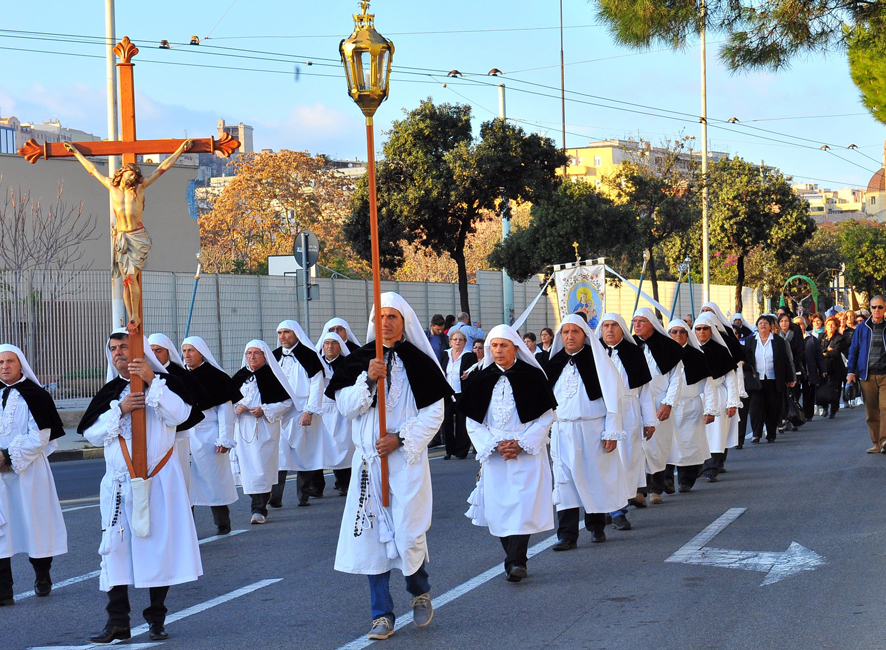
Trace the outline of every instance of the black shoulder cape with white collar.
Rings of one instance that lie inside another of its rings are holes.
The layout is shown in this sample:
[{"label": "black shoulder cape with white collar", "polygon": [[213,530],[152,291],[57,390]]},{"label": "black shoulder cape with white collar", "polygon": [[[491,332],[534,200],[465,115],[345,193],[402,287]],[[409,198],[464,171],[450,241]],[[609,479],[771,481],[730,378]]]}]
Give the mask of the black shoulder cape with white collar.
[{"label": "black shoulder cape with white collar", "polygon": [[625,369],[628,379],[628,384],[631,389],[637,388],[651,382],[652,378],[646,358],[641,348],[637,345],[623,338],[614,348],[618,353],[618,357]]},{"label": "black shoulder cape with white collar", "polygon": [[14,389],[19,392],[27,405],[31,415],[40,430],[50,428],[50,441],[65,436],[64,428],[51,395],[43,388],[28,378],[24,378],[21,382],[8,386],[0,383],[0,387]]},{"label": "black shoulder cape with white collar", "polygon": [[[302,343],[298,343],[292,350],[292,354],[305,370],[309,377],[313,377],[317,372],[322,372],[323,368],[316,352]],[[282,359],[283,353],[283,348],[279,347],[272,351],[274,356],[278,362]]]},{"label": "black shoulder cape with white collar", "polygon": [[234,387],[231,377],[205,360],[201,365],[190,371],[190,375],[202,389],[203,396],[199,399],[197,406],[202,412],[230,401],[235,403],[242,399],[242,395],[238,389]]},{"label": "black shoulder cape with white collar", "polygon": [[596,369],[596,363],[590,345],[584,345],[582,350],[571,356],[563,348],[546,363],[545,370],[551,390],[553,388],[567,365],[573,364],[577,369],[584,385],[587,396],[592,402],[603,397],[602,391]]},{"label": "black shoulder cape with white collar", "polygon": [[[409,341],[400,341],[391,348],[396,356],[402,361],[417,408],[422,409],[440,400],[451,396],[453,391],[437,363]],[[337,368],[325,392],[327,397],[334,399],[337,391],[354,385],[362,372],[367,371],[370,360],[375,358],[375,342],[371,341],[347,356]]]},{"label": "black shoulder cape with white collar", "polygon": [[286,389],[277,378],[270,366],[266,364],[254,372],[247,366],[240,369],[232,378],[233,387],[238,390],[249,380],[253,377],[257,383],[262,404],[266,404],[277,403],[292,399]]},{"label": "black shoulder cape with white collar", "polygon": [[538,368],[518,358],[512,366],[504,372],[494,363],[474,373],[469,386],[470,390],[464,392],[456,407],[459,412],[477,422],[482,423],[486,416],[492,397],[494,387],[503,375],[510,383],[519,419],[524,424],[536,419],[551,409],[556,409],[557,403],[544,372]]},{"label": "black shoulder cape with white collar", "polygon": [[645,340],[634,334],[634,338],[638,346],[647,345],[657,365],[659,370],[663,375],[668,373],[682,360],[683,354],[683,349],[681,345],[667,336],[655,330],[649,338]]},{"label": "black shoulder cape with white collar", "polygon": [[684,370],[687,384],[692,385],[712,375],[707,359],[706,355],[701,351],[692,346],[688,345],[683,348],[684,357],[683,355]]},{"label": "black shoulder cape with white collar", "polygon": [[711,339],[700,346],[704,352],[707,363],[711,371],[711,376],[715,379],[722,377],[738,367],[737,361],[732,356],[727,347],[724,346]]},{"label": "black shoulder cape with white collar", "polygon": [[[112,401],[118,400],[122,392],[130,383],[126,380],[119,376],[103,386],[90,402],[77,428],[78,433],[82,434],[104,413],[110,409]],[[184,422],[176,427],[176,431],[184,431],[190,429],[204,419],[202,411],[196,407],[195,401],[183,382],[179,378],[169,374],[160,373],[155,376],[165,380],[167,388],[180,397],[184,402],[192,407],[189,418]]]}]

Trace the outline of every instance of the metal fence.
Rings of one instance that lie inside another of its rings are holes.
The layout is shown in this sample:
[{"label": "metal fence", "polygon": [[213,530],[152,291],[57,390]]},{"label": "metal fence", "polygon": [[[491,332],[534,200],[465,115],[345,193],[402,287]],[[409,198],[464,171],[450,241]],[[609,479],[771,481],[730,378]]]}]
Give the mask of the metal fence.
[{"label": "metal fence", "polygon": [[[0,270],[0,342],[12,342],[24,350],[36,374],[58,400],[90,398],[104,383],[106,364],[104,345],[111,321],[109,271],[66,271],[17,273]],[[232,374],[240,367],[245,343],[257,337],[276,347],[276,327],[283,319],[296,318],[316,341],[323,325],[334,316],[346,319],[362,342],[366,330],[373,295],[370,281],[316,278],[320,294],[309,305],[309,318],[305,318],[305,309],[295,277],[203,274],[197,288],[190,333],[204,338],[224,368]],[[163,332],[178,344],[184,336],[194,284],[193,274],[147,271],[143,273],[145,332]],[[455,314],[461,309],[457,285],[447,283],[382,282],[382,291],[397,291],[411,304],[424,326],[434,313]],[[500,272],[477,271],[477,284],[468,285],[472,320],[481,322],[486,331],[502,321],[502,281]],[[556,328],[558,320],[551,293],[538,303],[522,329],[538,333],[542,327]],[[627,287],[607,290],[607,310],[630,316],[635,293]],[[514,286],[515,314],[519,315],[540,291],[541,282],[534,280]],[[725,308],[732,304],[733,287],[712,287],[712,298]],[[676,285],[662,282],[659,286],[661,302],[668,307]],[[751,290],[745,290],[746,316],[751,321],[758,311]],[[688,290],[682,289],[677,313],[690,313]],[[701,305],[701,287],[693,286],[696,311]]]}]

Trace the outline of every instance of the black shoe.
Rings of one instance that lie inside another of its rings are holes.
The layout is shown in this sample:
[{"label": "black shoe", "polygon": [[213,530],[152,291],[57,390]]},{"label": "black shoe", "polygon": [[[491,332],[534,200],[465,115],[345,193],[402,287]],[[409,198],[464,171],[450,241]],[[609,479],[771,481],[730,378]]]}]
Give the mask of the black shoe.
[{"label": "black shoe", "polygon": [[443,458],[444,460],[448,460],[452,458],[452,454],[445,454]]},{"label": "black shoe", "polygon": [[14,596],[13,598],[12,596],[4,599],[0,599],[0,607],[7,606],[11,606],[15,604]]},{"label": "black shoe", "polygon": [[301,507],[306,507],[310,505],[308,498],[306,496],[301,498],[298,502],[298,506]]},{"label": "black shoe", "polygon": [[632,525],[627,519],[625,515],[619,515],[613,518],[613,526],[618,530],[626,531],[632,529]]},{"label": "black shoe", "polygon": [[734,449],[739,450],[743,449],[743,443],[740,443],[734,447]]},{"label": "black shoe", "polygon": [[628,504],[633,506],[637,508],[646,508],[648,504],[644,501],[640,501],[635,498],[629,498],[628,500]]},{"label": "black shoe", "polygon": [[828,419],[833,419],[835,418],[835,414],[833,413],[831,413],[828,417],[830,418]]},{"label": "black shoe", "polygon": [[149,629],[149,639],[153,641],[165,640],[169,638],[169,634],[165,629],[164,624],[160,623],[151,623]]},{"label": "black shoe", "polygon": [[38,597],[46,597],[51,594],[52,586],[51,578],[47,575],[47,576],[35,579],[34,587],[35,595]]},{"label": "black shoe", "polygon": [[712,475],[709,475],[705,476],[706,479],[709,483],[718,482],[718,480],[717,476]]},{"label": "black shoe", "polygon": [[279,509],[283,507],[282,500],[270,500],[268,503],[269,506],[273,508]]},{"label": "black shoe", "polygon": [[346,487],[337,487],[336,489],[341,497],[346,497],[348,493],[348,488]]},{"label": "black shoe", "polygon": [[728,468],[722,467],[718,469],[718,473],[726,473],[730,470],[726,469]]},{"label": "black shoe", "polygon": [[553,551],[565,551],[572,550],[577,548],[577,542],[573,540],[565,539],[559,541],[552,546]]},{"label": "black shoe", "polygon": [[604,522],[606,525],[610,525],[613,523],[613,519],[611,515],[612,514],[606,513],[604,516]]},{"label": "black shoe", "polygon": [[760,438],[758,437],[754,437],[751,441],[752,444],[759,444],[760,442]]},{"label": "black shoe", "polygon": [[227,535],[231,533],[231,527],[232,526],[229,525],[225,526],[221,526],[217,527],[217,535]]},{"label": "black shoe", "polygon": [[315,487],[311,487],[308,492],[310,497],[315,498],[322,498],[323,496],[323,491],[320,489]]},{"label": "black shoe", "polygon": [[89,641],[93,643],[106,644],[116,640],[127,640],[131,638],[131,633],[129,627],[116,626],[108,624],[100,633],[89,637]]},{"label": "black shoe", "polygon": [[507,574],[507,581],[512,582],[520,582],[523,578],[527,577],[528,573],[526,567],[522,565],[516,564],[511,567]]},{"label": "black shoe", "polygon": [[680,485],[678,489],[679,493],[687,493],[691,491],[691,486],[687,485]]},{"label": "black shoe", "polygon": [[591,533],[591,539],[592,543],[602,543],[606,541],[605,531],[601,530],[592,530]]},{"label": "black shoe", "polygon": [[774,438],[767,438],[766,441],[768,443],[774,443],[776,439]]},{"label": "black shoe", "polygon": [[675,487],[673,482],[666,482],[663,488],[665,493],[671,495],[669,494],[674,494],[676,491]]}]

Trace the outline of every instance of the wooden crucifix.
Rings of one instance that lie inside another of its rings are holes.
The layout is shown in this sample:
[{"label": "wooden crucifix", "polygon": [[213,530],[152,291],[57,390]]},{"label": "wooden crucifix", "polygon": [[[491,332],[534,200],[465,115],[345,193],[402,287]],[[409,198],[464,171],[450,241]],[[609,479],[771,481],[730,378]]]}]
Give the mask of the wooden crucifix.
[{"label": "wooden crucifix", "polygon": [[[111,192],[115,217],[111,234],[114,246],[113,275],[123,277],[124,295],[127,311],[131,358],[144,358],[141,274],[152,242],[143,224],[144,191],[175,163],[182,153],[217,153],[227,158],[240,146],[240,142],[225,133],[220,139],[209,138],[189,140],[185,139],[136,140],[134,73],[132,59],[139,51],[127,36],[113,50],[120,60],[117,64],[120,80],[121,140],[77,143],[46,143],[41,146],[32,138],[17,152],[32,164],[41,158],[74,157]],[[132,411],[132,461],[136,475],[147,479],[148,471],[145,410]],[[122,155],[123,165],[111,179],[101,174],[85,156],[107,156]],[[137,155],[171,153],[150,178],[144,179],[137,164]],[[131,375],[131,391],[144,391],[144,384],[140,377]]]}]

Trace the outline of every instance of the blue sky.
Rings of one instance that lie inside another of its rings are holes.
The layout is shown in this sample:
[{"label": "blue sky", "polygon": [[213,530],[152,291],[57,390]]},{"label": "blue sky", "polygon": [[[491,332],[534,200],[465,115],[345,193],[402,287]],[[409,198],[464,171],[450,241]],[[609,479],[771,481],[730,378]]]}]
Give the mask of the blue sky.
[{"label": "blue sky", "polygon": [[[337,63],[339,41],[351,32],[357,1],[208,0],[136,2],[117,0],[117,39],[127,34],[141,49],[136,61],[138,136],[144,138],[214,135],[217,118],[254,125],[256,148],[308,150],[341,158],[366,158],[362,115],[346,95],[343,75]],[[560,146],[559,0],[516,3],[499,0],[432,2],[376,0],[370,5],[379,31],[396,43],[390,98],[375,117],[381,131],[428,96],[437,102],[472,103],[477,124],[498,115],[497,83],[506,83],[508,116],[522,121],[527,130],[545,132]],[[710,147],[778,167],[801,182],[816,182],[825,187],[863,186],[881,164],[885,129],[864,112],[842,54],[799,60],[786,72],[731,75],[716,60],[717,43],[709,43],[708,70]],[[595,139],[641,137],[654,143],[683,134],[700,137],[699,50],[638,52],[619,47],[596,21],[593,1],[564,0],[567,146],[576,147]],[[93,39],[104,35],[104,2],[41,1],[5,3],[0,28],[0,114],[28,121],[60,120],[64,125],[106,135],[104,48]],[[740,119],[740,125],[717,128],[715,120]],[[462,80],[446,79],[445,72],[456,69],[466,74]],[[193,34],[204,40],[202,46],[174,45],[189,41]],[[156,48],[162,38],[174,43],[171,51]],[[492,67],[504,71],[503,78],[486,77]],[[75,37],[41,36],[20,32],[44,32]]]}]

